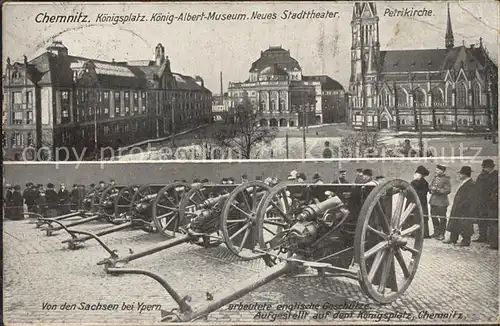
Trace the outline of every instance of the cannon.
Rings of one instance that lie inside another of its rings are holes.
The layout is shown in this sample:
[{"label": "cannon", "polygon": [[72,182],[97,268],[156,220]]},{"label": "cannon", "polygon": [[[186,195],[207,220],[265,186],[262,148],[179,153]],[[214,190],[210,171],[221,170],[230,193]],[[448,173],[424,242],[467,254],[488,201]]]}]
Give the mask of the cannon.
[{"label": "cannon", "polygon": [[[257,224],[257,210],[261,202],[270,189],[268,185],[257,180],[239,185],[231,184],[222,185],[212,184],[194,184],[181,199],[178,208],[174,207],[173,195],[168,195],[160,192],[156,198],[153,206],[153,214],[156,218],[158,231],[173,237],[177,231],[183,235],[163,242],[151,248],[120,258],[114,254],[98,263],[106,266],[106,271],[110,267],[115,267],[119,264],[124,264],[142,257],[153,254],[183,243],[190,243],[207,248],[217,246],[224,243],[231,252],[242,259],[247,260],[261,257],[262,253],[256,253],[254,249],[257,244],[256,230]],[[168,216],[174,216],[178,211],[178,219],[163,219]]]},{"label": "cannon", "polygon": [[[81,247],[85,241],[123,230],[130,229],[128,230],[140,229],[148,233],[156,233],[158,229],[157,226],[162,224],[164,220],[169,219],[169,221],[177,220],[177,216],[158,216],[153,214],[153,206],[158,195],[166,197],[164,194],[173,195],[173,201],[179,202],[182,197],[185,190],[189,189],[190,185],[182,182],[176,182],[168,185],[148,184],[140,187],[135,185],[124,188],[105,199],[101,200],[101,213],[107,216],[110,223],[115,224],[115,226],[101,230],[95,233],[87,232],[83,236],[77,237],[73,229],[68,231],[72,237],[61,242],[68,243],[69,249],[76,249]],[[171,227],[161,231],[166,234],[167,229],[171,231],[175,234],[175,228],[178,223],[174,223]],[[173,204],[174,213],[178,204]],[[102,244],[102,241],[97,241]]]},{"label": "cannon", "polygon": [[[41,230],[45,231],[48,236],[53,235],[55,231],[64,230],[68,231],[70,227],[80,225],[99,220],[109,223],[113,221],[112,216],[109,212],[110,206],[113,207],[114,203],[114,199],[125,186],[119,186],[111,185],[103,188],[92,189],[86,192],[83,202],[84,210],[77,213],[72,213],[65,216],[58,217],[53,219],[49,218],[39,218],[40,225],[44,223],[48,225]],[[75,216],[79,216],[84,217],[78,220],[63,225],[60,220],[67,218],[68,215]]]},{"label": "cannon", "polygon": [[345,277],[357,280],[362,291],[377,303],[387,304],[402,296],[411,284],[417,270],[423,246],[423,217],[422,206],[414,189],[404,180],[395,179],[385,181],[377,185],[331,184],[318,185],[294,183],[281,183],[271,189],[260,203],[257,211],[256,228],[258,244],[253,251],[261,256],[270,268],[223,294],[214,296],[214,301],[192,308],[189,296],[181,296],[159,275],[146,270],[129,268],[107,267],[108,274],[136,274],[148,276],[159,282],[179,306],[163,314],[163,321],[174,322],[184,322],[197,320],[269,282],[284,275],[299,277]]}]

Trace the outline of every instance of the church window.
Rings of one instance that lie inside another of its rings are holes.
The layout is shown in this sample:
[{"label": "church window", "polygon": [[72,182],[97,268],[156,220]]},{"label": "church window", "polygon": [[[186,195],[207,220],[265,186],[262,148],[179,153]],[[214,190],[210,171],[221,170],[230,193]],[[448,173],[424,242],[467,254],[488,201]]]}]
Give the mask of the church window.
[{"label": "church window", "polygon": [[472,92],[473,98],[472,96],[473,103],[471,104],[476,107],[480,105],[481,104],[480,97],[481,94],[480,90],[480,86],[476,81],[472,86]]},{"label": "church window", "polygon": [[453,105],[452,96],[452,89],[451,84],[447,84],[446,89],[446,105],[450,105],[449,106]]},{"label": "church window", "polygon": [[406,92],[402,89],[401,88],[397,90],[397,95],[396,93],[397,99],[397,106],[400,107],[406,107],[407,105],[407,99]]},{"label": "church window", "polygon": [[465,84],[461,83],[458,83],[456,86],[456,104],[461,107],[466,105],[467,103],[467,90]]},{"label": "church window", "polygon": [[431,90],[432,102],[433,106],[441,106],[444,104],[443,101],[443,95],[440,89],[439,88],[435,88]]},{"label": "church window", "polygon": [[425,106],[425,95],[421,89],[416,89],[414,93],[414,103],[416,107],[420,107]]}]

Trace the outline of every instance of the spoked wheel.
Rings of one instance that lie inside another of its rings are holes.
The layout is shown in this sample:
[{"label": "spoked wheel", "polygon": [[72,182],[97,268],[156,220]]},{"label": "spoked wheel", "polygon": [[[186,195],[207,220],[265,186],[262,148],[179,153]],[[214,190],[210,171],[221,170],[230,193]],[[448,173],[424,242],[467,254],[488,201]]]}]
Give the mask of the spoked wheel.
[{"label": "spoked wheel", "polygon": [[136,204],[145,199],[149,196],[151,197],[156,194],[158,193],[157,187],[152,185],[147,184],[142,186],[133,194],[132,199],[132,204]]},{"label": "spoked wheel", "polygon": [[287,253],[286,249],[281,246],[282,241],[286,231],[295,223],[296,214],[300,212],[294,208],[294,201],[292,195],[287,189],[289,184],[296,184],[291,182],[283,182],[272,188],[269,193],[264,199],[259,207],[258,216],[258,234],[259,248],[272,254],[265,259],[267,265],[271,266],[276,264],[276,256],[283,256],[282,254]]},{"label": "spoked wheel", "polygon": [[108,187],[101,193],[99,201],[99,212],[105,216],[110,223],[113,223],[114,217],[114,202],[119,190],[117,187],[111,186],[109,187]]},{"label": "spoked wheel", "polygon": [[179,231],[180,221],[179,206],[185,194],[189,191],[191,187],[188,183],[179,182],[168,185],[161,189],[155,199],[153,204],[152,217],[158,232],[168,237],[175,237],[175,233]]},{"label": "spoked wheel", "polygon": [[374,188],[365,200],[360,212],[356,232],[354,248],[355,252],[355,262],[359,264],[358,280],[363,291],[372,299],[383,304],[392,302],[401,296],[410,285],[415,275],[422,252],[423,240],[423,214],[422,207],[417,194],[407,181],[397,179],[385,182]]},{"label": "spoked wheel", "polygon": [[134,185],[126,187],[121,189],[115,198],[114,203],[114,216],[118,219],[121,215],[121,214],[129,212],[133,206],[133,202],[132,200],[134,195],[140,187],[139,185]]},{"label": "spoked wheel", "polygon": [[241,185],[235,188],[227,199],[223,207],[221,217],[221,228],[224,241],[229,250],[236,255],[245,260],[255,259],[263,255],[255,251],[258,241],[257,213],[261,203],[270,190],[269,186],[262,182],[256,181],[252,181]]},{"label": "spoked wheel", "polygon": [[214,191],[216,185],[212,183],[193,185],[183,198],[180,203],[179,208],[180,224],[185,225],[189,223],[192,218],[196,216],[196,211],[200,209],[206,201],[215,195],[216,196],[224,194],[229,194],[229,192],[232,188],[228,191],[228,189],[219,188],[216,194]]}]

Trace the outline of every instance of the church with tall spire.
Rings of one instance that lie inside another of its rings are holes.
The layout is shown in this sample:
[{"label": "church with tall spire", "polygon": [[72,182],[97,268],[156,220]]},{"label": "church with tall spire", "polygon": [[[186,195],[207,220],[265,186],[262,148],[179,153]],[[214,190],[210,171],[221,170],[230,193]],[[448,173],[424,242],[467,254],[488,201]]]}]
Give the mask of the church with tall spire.
[{"label": "church with tall spire", "polygon": [[480,37],[479,44],[455,46],[450,9],[448,3],[446,30],[444,37],[444,47],[436,49],[394,50],[381,50],[379,38],[379,19],[375,2],[356,2],[353,8],[351,26],[352,37],[351,56],[351,73],[349,85],[349,122],[354,129],[377,130],[415,131],[420,129],[424,131],[437,130],[468,132],[492,130],[497,128],[498,86],[498,66],[490,57]]}]

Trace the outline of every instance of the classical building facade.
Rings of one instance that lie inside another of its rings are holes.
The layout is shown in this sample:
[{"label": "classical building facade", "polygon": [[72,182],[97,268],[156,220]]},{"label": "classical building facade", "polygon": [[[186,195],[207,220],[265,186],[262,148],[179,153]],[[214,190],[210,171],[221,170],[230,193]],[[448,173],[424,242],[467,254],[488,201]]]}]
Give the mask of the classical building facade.
[{"label": "classical building facade", "polygon": [[[156,46],[154,61],[146,60],[123,62],[110,62],[71,55],[61,42],[55,41],[43,54],[31,60],[24,57],[24,61],[11,63],[9,57],[3,78],[4,108],[3,142],[4,158],[17,160],[30,157],[22,153],[31,155],[41,149],[54,153],[58,148],[67,147],[71,156],[72,147],[77,155],[90,154],[100,148],[108,146],[117,148],[148,139],[162,137],[196,125],[211,122],[211,92],[205,88],[201,77],[185,76],[171,71],[170,62],[161,43]],[[65,151],[59,151],[59,158],[66,154]]]},{"label": "classical building facade", "polygon": [[496,127],[498,99],[498,68],[488,55],[481,38],[478,46],[474,45],[467,47],[463,44],[455,47],[449,8],[446,32],[444,39],[444,49],[392,50],[381,51],[379,40],[379,20],[375,2],[360,2],[354,4],[351,25],[352,29],[351,72],[348,98],[350,114],[349,121],[353,128],[407,130],[422,130],[483,131]]},{"label": "classical building facade", "polygon": [[236,107],[240,105],[249,106],[259,114],[260,125],[265,125],[285,127],[296,127],[302,125],[305,120],[307,125],[346,121],[346,114],[343,88],[338,82],[327,76],[303,76],[301,67],[297,61],[290,56],[290,52],[279,46],[272,46],[261,52],[260,58],[253,62],[249,71],[249,78],[244,82],[230,82],[228,90],[230,101],[230,107]]}]

